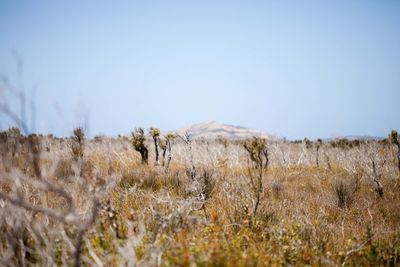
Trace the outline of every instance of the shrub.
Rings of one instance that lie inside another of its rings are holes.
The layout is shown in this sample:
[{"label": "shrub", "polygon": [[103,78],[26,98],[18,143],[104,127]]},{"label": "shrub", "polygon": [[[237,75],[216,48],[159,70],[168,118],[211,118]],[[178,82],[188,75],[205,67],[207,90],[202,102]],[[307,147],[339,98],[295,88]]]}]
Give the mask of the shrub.
[{"label": "shrub", "polygon": [[83,129],[79,127],[74,129],[72,139],[74,142],[72,145],[72,153],[74,158],[77,159],[81,159],[83,158],[83,154],[84,136],[84,131],[82,130]]},{"label": "shrub", "polygon": [[132,132],[132,144],[135,150],[139,152],[141,156],[142,164],[148,164],[148,149],[145,144],[145,137],[143,128],[136,128],[134,132]]},{"label": "shrub", "polygon": [[348,208],[350,207],[354,200],[355,195],[358,190],[359,190],[360,186],[360,182],[364,174],[364,172],[360,170],[355,173],[354,173],[351,181],[344,182],[344,180],[337,181],[335,185],[334,184],[334,189],[338,206],[343,209]]},{"label": "shrub", "polygon": [[[255,199],[254,203],[253,214],[254,216],[256,214],[261,200],[261,195],[263,191],[263,176],[264,172],[268,167],[269,162],[268,151],[265,138],[258,138],[254,137],[253,140],[248,140],[243,143],[244,148],[248,153],[252,163],[252,167],[249,162],[248,173],[249,171],[250,185]],[[255,169],[255,171],[252,170]]]},{"label": "shrub", "polygon": [[338,206],[343,209],[347,208],[352,204],[353,200],[353,194],[348,184],[347,185],[344,181],[340,181],[335,184],[334,189],[336,195],[337,203]]}]

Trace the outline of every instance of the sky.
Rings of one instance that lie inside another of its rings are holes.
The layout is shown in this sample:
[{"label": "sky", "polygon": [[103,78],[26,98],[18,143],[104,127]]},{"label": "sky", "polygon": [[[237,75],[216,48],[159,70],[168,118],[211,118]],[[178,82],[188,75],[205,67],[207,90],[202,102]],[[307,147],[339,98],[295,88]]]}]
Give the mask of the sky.
[{"label": "sky", "polygon": [[[0,74],[22,90],[35,106],[35,120],[28,122],[34,132],[69,136],[75,126],[85,126],[90,136],[128,134],[137,126],[155,126],[165,130],[173,130],[198,122],[215,121],[257,129],[291,139],[312,138],[326,138],[342,135],[386,136],[392,129],[400,129],[400,1],[153,1],[21,1],[1,0],[0,5]],[[15,99],[0,95],[0,99],[18,112],[20,108]],[[0,129],[5,129],[12,124],[4,115],[0,115]]]}]

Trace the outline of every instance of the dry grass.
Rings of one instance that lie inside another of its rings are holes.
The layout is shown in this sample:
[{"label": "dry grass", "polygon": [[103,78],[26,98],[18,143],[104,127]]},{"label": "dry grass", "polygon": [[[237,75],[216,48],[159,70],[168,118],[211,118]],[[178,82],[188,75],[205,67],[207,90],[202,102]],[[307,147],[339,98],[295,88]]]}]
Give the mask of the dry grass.
[{"label": "dry grass", "polygon": [[[82,160],[72,155],[73,140],[40,137],[40,157],[38,161],[42,176],[35,175],[33,153],[25,137],[1,140],[0,190],[2,198],[0,202],[0,266],[39,266],[80,264],[90,266],[264,266],[296,265],[327,266],[334,265],[395,266],[400,264],[400,185],[395,152],[391,146],[376,142],[364,143],[351,147],[333,147],[325,142],[319,150],[319,167],[315,163],[316,148],[297,143],[269,143],[270,163],[263,176],[261,202],[257,212],[253,215],[254,199],[248,175],[248,158],[245,150],[235,141],[225,145],[212,141],[192,142],[192,152],[178,139],[172,146],[173,157],[168,172],[161,166],[154,166],[154,148],[149,140],[149,165],[142,165],[140,156],[126,139],[97,138],[84,143]],[[372,157],[376,163],[385,189],[382,198],[376,193],[370,161]],[[44,207],[43,211],[13,203],[7,197],[15,197],[35,207]],[[65,190],[65,195],[46,186],[44,180]],[[84,230],[81,224],[88,222],[94,209],[97,214]],[[55,212],[64,219],[53,218],[48,211]],[[196,175],[191,174],[192,168],[191,153]],[[74,208],[72,217],[68,218],[72,203]],[[76,262],[77,251],[81,254]]]}]

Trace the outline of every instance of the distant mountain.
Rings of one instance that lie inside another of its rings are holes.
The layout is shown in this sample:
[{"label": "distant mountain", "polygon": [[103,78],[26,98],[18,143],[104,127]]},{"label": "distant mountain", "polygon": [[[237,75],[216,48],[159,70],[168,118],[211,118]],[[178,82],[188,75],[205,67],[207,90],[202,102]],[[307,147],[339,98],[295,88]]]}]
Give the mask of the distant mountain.
[{"label": "distant mountain", "polygon": [[326,141],[330,141],[340,139],[356,140],[373,141],[377,141],[385,139],[384,137],[373,136],[363,135],[348,135],[346,136],[338,136],[330,138],[327,138],[323,140]]},{"label": "distant mountain", "polygon": [[219,136],[229,139],[243,139],[252,138],[253,136],[265,138],[269,140],[277,140],[277,137],[263,132],[259,130],[251,129],[240,126],[237,126],[220,123],[213,121],[191,125],[180,129],[176,131],[179,135],[184,135],[187,131],[191,135],[193,139],[203,138],[210,139],[214,139]]}]

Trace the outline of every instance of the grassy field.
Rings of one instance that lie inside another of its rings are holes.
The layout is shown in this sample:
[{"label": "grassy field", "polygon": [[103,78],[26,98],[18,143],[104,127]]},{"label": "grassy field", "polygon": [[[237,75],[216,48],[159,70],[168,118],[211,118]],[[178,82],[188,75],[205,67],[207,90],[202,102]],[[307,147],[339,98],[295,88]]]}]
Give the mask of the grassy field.
[{"label": "grassy field", "polygon": [[[37,136],[23,137],[16,131],[10,130],[1,134],[0,189],[0,266],[7,266],[231,266],[396,266],[400,264],[400,180],[396,145],[383,141],[350,141],[346,140],[326,142],[304,140],[297,142],[244,142],[221,139],[193,141],[178,137],[170,140],[171,154],[165,146],[161,135],[154,143],[151,136],[145,136],[143,142],[149,153],[148,164],[142,163],[141,156],[132,144],[132,139],[125,137],[114,138],[98,137],[88,140],[76,133],[74,137],[61,139],[50,136]],[[161,144],[157,163],[155,157],[155,143]]]}]

